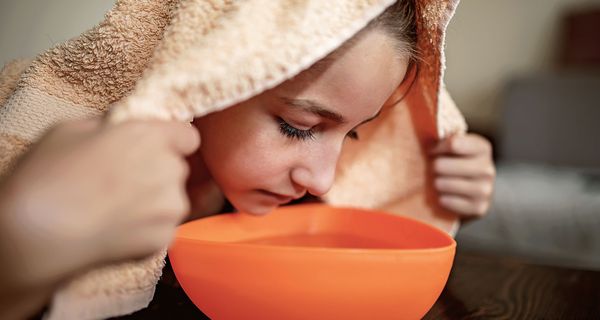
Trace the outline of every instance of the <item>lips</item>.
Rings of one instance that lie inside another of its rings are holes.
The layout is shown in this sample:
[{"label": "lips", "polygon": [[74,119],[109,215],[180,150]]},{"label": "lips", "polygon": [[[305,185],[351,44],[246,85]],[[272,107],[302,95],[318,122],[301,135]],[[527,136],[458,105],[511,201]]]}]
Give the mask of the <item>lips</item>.
[{"label": "lips", "polygon": [[302,197],[300,196],[287,195],[271,192],[270,191],[261,189],[259,192],[265,195],[275,198],[278,202],[285,203],[289,202],[293,200]]}]

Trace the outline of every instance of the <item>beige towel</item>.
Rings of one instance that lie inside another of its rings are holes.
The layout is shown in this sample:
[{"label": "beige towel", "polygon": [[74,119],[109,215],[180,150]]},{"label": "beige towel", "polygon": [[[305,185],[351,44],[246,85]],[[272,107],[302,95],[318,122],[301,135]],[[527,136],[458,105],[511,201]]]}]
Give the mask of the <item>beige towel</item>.
[{"label": "beige towel", "polygon": [[[111,108],[110,119],[115,122],[133,118],[155,118],[185,121],[225,108],[274,86],[297,74],[337,48],[393,2],[389,0],[249,0],[245,1],[189,0],[118,0],[115,6],[95,28],[40,55],[24,69],[24,63],[9,64],[2,72],[0,83],[0,172],[7,172],[16,158],[52,124],[68,119],[77,119],[102,114]],[[418,47],[422,59],[407,77],[413,85],[399,88],[396,95],[405,99],[385,109],[380,117],[360,129],[361,139],[343,150],[334,187],[323,199],[330,204],[384,208],[397,213],[415,216],[449,230],[456,227],[457,218],[436,205],[430,177],[429,160],[425,151],[429,144],[452,133],[465,130],[465,123],[442,85],[444,30],[459,0],[416,0]],[[93,270],[65,285],[54,297],[47,319],[94,319],[126,314],[145,307],[151,299],[164,262],[163,252],[140,262],[130,262]]]}]

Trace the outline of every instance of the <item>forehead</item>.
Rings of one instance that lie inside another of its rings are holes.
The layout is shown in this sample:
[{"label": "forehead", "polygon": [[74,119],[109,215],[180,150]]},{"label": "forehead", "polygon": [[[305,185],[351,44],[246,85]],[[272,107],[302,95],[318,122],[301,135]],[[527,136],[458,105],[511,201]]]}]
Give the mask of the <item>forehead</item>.
[{"label": "forehead", "polygon": [[394,47],[394,42],[384,33],[375,29],[361,34],[343,49],[317,65],[286,82],[276,89],[278,94],[287,96],[307,98],[319,101],[335,111],[348,117],[354,114],[361,116],[373,115],[398,86],[404,77],[408,63],[408,57],[401,56]]}]

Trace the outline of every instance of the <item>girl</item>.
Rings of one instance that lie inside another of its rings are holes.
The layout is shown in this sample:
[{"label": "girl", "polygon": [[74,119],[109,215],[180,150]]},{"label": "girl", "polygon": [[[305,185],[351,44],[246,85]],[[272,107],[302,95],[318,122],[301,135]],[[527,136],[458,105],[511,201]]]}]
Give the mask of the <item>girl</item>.
[{"label": "girl", "polygon": [[[331,204],[383,208],[395,213],[413,215],[454,233],[459,215],[482,215],[488,206],[494,174],[490,148],[484,140],[474,135],[460,135],[465,126],[441,84],[443,30],[456,4],[453,0],[391,1],[276,1],[212,2],[199,0],[142,2],[122,0],[97,28],[40,56],[28,67],[0,114],[7,157],[0,164],[8,168],[15,154],[54,121],[102,113],[110,108],[109,125],[89,126],[74,131],[87,138],[77,144],[63,134],[59,140],[70,148],[69,156],[90,152],[85,145],[104,146],[107,154],[116,154],[112,145],[132,144],[132,151],[116,148],[124,157],[105,161],[110,165],[136,164],[143,156],[179,162],[192,150],[192,134],[180,135],[172,141],[149,133],[148,125],[133,123],[131,119],[193,120],[201,136],[200,150],[190,158],[191,174],[188,185],[193,213],[199,216],[222,211],[225,197],[237,210],[259,215],[309,195]],[[124,314],[144,307],[151,298],[165,256],[160,254],[145,261],[98,270],[72,281],[54,296],[49,317],[98,318]],[[118,258],[146,256],[168,243],[149,236],[153,232],[122,223],[141,209],[120,211],[110,207],[92,224],[80,213],[90,209],[82,206],[62,212],[64,225],[51,225],[54,230],[83,224],[91,229],[79,241],[94,244],[92,258],[78,259],[46,281],[52,289],[70,279],[74,273]],[[154,197],[157,191],[142,199],[132,190],[132,201],[143,202],[146,211],[163,214],[154,218],[162,233],[172,232],[188,202],[183,197],[183,175],[178,168],[166,185],[173,202],[168,205]],[[97,243],[91,235],[103,235],[115,215],[120,217],[111,239],[132,238],[138,241],[122,242],[121,255],[115,255],[113,241]],[[148,168],[144,176],[155,177],[182,166],[157,163],[154,169]],[[5,183],[38,175],[17,174],[32,168],[18,163],[15,176]],[[60,176],[60,166],[34,171],[43,177]],[[149,148],[149,141],[157,139],[163,147]],[[23,121],[42,122],[24,128]],[[83,163],[93,163],[89,157],[81,157]],[[41,243],[41,252],[53,252]],[[80,169],[81,180],[88,178]],[[68,243],[58,250],[68,250]],[[99,184],[107,181],[96,177]]]}]

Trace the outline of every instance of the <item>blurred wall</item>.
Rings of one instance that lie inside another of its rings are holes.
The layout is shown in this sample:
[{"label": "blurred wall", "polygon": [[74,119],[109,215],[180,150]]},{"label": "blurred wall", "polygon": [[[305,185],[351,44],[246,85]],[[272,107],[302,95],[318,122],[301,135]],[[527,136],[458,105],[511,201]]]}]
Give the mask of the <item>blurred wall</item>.
[{"label": "blurred wall", "polygon": [[[496,124],[498,98],[507,80],[517,75],[543,72],[551,69],[554,60],[559,39],[559,22],[562,9],[600,4],[600,0],[503,0],[499,1],[463,0],[448,30],[447,43],[447,65],[446,82],[454,98],[467,117],[472,127],[492,133]],[[98,23],[113,4],[113,0],[17,0],[0,0],[0,65],[16,57],[31,57],[49,47],[76,35]]]},{"label": "blurred wall", "polygon": [[502,0],[498,1],[462,0],[455,16],[449,26],[446,43],[447,63],[446,82],[450,92],[472,127],[487,133],[494,133],[497,125],[497,106],[506,82],[515,76],[550,72],[557,57],[561,34],[560,29],[561,15],[564,10],[576,9],[592,5],[599,6],[600,0]]},{"label": "blurred wall", "polygon": [[79,34],[101,21],[106,11],[113,6],[113,0],[0,0],[0,66],[14,58],[23,57],[33,57],[38,53],[54,45]]}]

